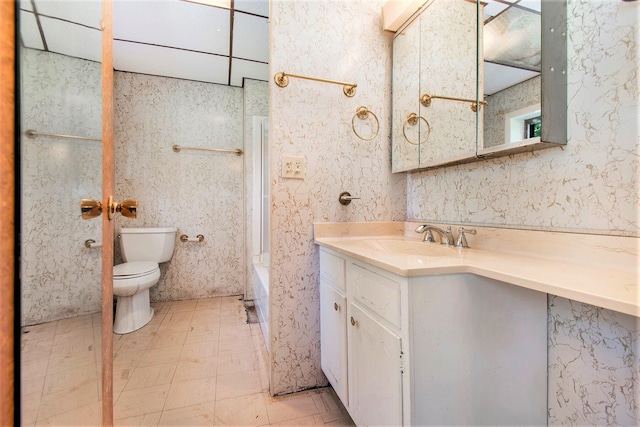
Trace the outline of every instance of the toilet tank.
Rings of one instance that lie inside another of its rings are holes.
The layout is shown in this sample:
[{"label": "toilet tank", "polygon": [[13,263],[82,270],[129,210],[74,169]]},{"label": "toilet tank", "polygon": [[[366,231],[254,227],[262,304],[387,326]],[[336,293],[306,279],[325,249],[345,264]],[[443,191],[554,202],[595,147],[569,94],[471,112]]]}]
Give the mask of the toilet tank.
[{"label": "toilet tank", "polygon": [[172,257],[176,238],[177,228],[121,228],[117,234],[119,239],[122,256],[125,262],[140,261],[154,261],[160,263],[169,261]]}]

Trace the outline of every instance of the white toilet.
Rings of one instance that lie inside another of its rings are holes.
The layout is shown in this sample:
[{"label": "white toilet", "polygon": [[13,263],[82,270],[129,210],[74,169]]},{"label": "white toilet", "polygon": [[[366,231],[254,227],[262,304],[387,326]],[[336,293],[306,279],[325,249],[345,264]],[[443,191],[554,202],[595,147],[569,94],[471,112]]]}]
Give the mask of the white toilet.
[{"label": "white toilet", "polygon": [[113,273],[113,293],[117,298],[117,303],[113,331],[117,334],[126,334],[139,329],[146,325],[152,318],[154,311],[150,304],[149,289],[157,283],[160,277],[160,271],[158,263],[169,261],[172,257],[175,243],[177,228],[121,228],[117,234],[124,263],[114,266]]}]

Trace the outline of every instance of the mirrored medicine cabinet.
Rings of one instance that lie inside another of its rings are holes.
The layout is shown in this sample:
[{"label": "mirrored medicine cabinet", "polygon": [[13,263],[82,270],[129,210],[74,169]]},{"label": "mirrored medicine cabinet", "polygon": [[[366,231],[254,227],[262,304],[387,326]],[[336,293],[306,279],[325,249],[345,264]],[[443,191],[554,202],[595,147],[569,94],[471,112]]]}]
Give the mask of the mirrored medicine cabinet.
[{"label": "mirrored medicine cabinet", "polygon": [[393,40],[392,157],[392,172],[423,170],[567,144],[566,0],[529,0],[525,2],[515,2],[488,0],[427,0],[417,13],[397,32]]}]

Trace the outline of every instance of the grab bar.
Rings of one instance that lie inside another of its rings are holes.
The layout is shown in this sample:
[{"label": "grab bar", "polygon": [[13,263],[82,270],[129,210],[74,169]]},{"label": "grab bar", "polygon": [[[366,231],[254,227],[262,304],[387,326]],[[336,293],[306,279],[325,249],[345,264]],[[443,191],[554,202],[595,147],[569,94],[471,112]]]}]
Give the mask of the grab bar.
[{"label": "grab bar", "polygon": [[25,130],[25,134],[29,139],[34,139],[38,136],[45,136],[61,138],[87,140],[91,141],[102,142],[102,140],[97,138],[84,137],[80,136],[69,135],[52,133],[39,132],[33,129]]},{"label": "grab bar", "polygon": [[230,153],[234,153],[239,156],[243,154],[243,151],[239,149],[224,149],[210,148],[188,147],[182,147],[178,145],[173,145],[172,150],[177,153],[183,150],[201,151],[214,152]]}]

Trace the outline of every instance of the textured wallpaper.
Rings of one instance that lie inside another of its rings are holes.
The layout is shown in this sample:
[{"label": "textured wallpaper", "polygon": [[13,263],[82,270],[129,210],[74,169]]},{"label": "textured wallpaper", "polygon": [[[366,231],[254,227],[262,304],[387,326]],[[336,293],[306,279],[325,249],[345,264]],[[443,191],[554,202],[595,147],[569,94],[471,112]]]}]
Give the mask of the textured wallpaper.
[{"label": "textured wallpaper", "polygon": [[549,295],[548,335],[549,339],[548,406],[548,425],[620,425],[631,426],[640,424],[640,403],[639,399],[640,379],[640,323],[636,317]]},{"label": "textured wallpaper", "polygon": [[[326,380],[320,369],[318,268],[317,249],[313,242],[313,222],[318,221],[350,221],[403,220],[405,215],[405,175],[391,173],[390,121],[391,95],[391,34],[382,33],[380,10],[385,1],[379,0],[293,2],[286,0],[276,0],[271,2],[271,76],[279,71],[357,83],[357,94],[351,99],[342,93],[342,86],[291,78],[288,86],[282,89],[270,81],[272,178],[271,251],[271,392],[277,395],[326,384]],[[360,105],[368,106],[380,119],[380,133],[370,141],[358,140],[351,128],[352,118]],[[306,178],[302,180],[281,178],[282,155],[304,156],[306,160]],[[339,204],[338,197],[343,190],[361,198],[346,206]]]},{"label": "textured wallpaper", "polygon": [[[81,220],[80,203],[81,198],[101,199],[101,146],[99,142],[45,137],[29,138],[21,136],[22,234],[21,239],[22,325],[28,325],[96,312],[101,309],[101,248],[86,249],[83,242],[88,239],[101,240],[101,219]],[[21,50],[21,130],[31,129],[42,132],[101,138],[101,67],[98,63],[25,48]]]},{"label": "textured wallpaper", "polygon": [[481,162],[410,174],[408,178],[407,217],[412,220],[436,220],[445,222],[538,227],[545,229],[568,229],[585,231],[640,232],[638,196],[639,187],[638,94],[638,2],[575,0],[568,4],[568,124],[569,142],[565,148],[556,148]]},{"label": "textured wallpaper", "polygon": [[161,280],[150,291],[152,301],[176,300],[212,296],[242,294],[244,289],[243,157],[232,154],[191,151],[173,152],[172,146],[243,149],[243,108],[242,89],[205,83],[127,73],[115,72],[114,128],[116,199],[137,198],[139,203],[138,218],[132,219],[116,216],[116,227],[178,227],[178,233],[193,237],[202,233],[206,239],[201,243],[184,243],[177,241],[172,261],[161,264]]}]

